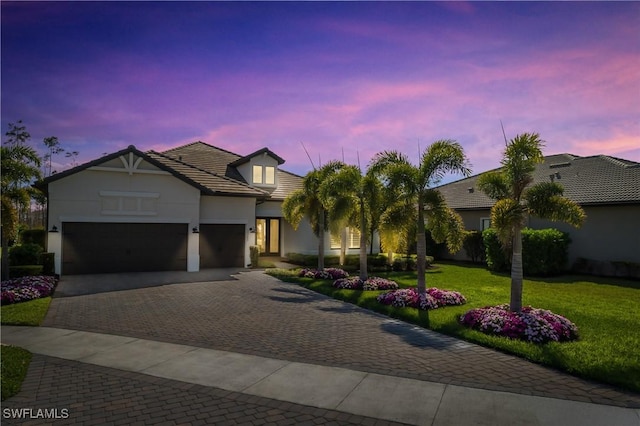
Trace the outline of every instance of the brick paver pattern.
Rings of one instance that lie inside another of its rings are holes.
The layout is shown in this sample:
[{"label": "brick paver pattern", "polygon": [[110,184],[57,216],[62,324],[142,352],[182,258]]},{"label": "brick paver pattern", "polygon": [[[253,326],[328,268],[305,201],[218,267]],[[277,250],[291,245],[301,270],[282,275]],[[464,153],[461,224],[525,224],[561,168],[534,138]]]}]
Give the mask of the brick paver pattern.
[{"label": "brick paver pattern", "polygon": [[[201,425],[207,424],[256,426],[269,424],[290,425],[399,425],[396,423],[335,411],[310,407],[192,384],[38,355],[34,356],[20,393],[2,403],[2,424],[41,425]],[[26,419],[23,413],[21,419],[12,414],[12,409],[24,413],[24,409],[32,410]],[[37,410],[46,410],[52,418],[45,418],[45,412]]]},{"label": "brick paver pattern", "polygon": [[290,283],[285,283],[257,271],[239,274],[239,280],[174,285],[66,298],[54,298],[44,324],[48,326],[114,334],[316,364],[334,366],[375,373],[470,387],[636,408],[640,407],[640,395],[582,379],[505,354],[385,317],[353,305],[332,299]]}]

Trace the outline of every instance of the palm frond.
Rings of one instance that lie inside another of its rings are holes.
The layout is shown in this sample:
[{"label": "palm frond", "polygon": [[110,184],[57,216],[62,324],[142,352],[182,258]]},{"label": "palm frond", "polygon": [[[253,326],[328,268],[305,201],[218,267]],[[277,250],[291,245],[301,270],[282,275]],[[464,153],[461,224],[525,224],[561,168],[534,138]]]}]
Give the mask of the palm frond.
[{"label": "palm frond", "polygon": [[461,145],[453,140],[448,139],[446,140],[439,140],[433,143],[426,149],[422,155],[420,165],[420,179],[423,188],[426,188],[437,185],[447,173],[459,173],[465,176],[469,176],[471,172],[469,162]]},{"label": "palm frond", "polygon": [[498,200],[491,209],[491,224],[496,229],[499,238],[503,245],[506,246],[510,244],[515,228],[523,226],[526,216],[526,211],[522,205],[512,198],[503,198],[505,199]]},{"label": "palm frond", "polygon": [[562,186],[554,182],[543,182],[530,187],[524,195],[530,213],[541,218],[556,221],[560,221],[568,223],[575,227],[580,227],[583,223],[586,217],[583,209],[576,203],[563,196],[563,190]]},{"label": "palm frond", "polygon": [[492,172],[486,172],[479,176],[477,183],[479,189],[488,196],[493,199],[498,200],[509,197],[510,193],[510,187],[506,175],[498,171],[494,171]]}]

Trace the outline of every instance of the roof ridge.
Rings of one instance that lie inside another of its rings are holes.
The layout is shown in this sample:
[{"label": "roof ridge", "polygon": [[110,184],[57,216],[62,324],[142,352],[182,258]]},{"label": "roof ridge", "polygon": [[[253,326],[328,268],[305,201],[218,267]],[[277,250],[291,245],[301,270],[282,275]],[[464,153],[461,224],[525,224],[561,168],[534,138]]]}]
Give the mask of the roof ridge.
[{"label": "roof ridge", "polygon": [[193,142],[163,151],[163,153],[168,153],[166,152],[174,151],[180,149],[185,148],[198,144],[204,145],[210,148],[211,148],[239,157],[237,158],[242,158],[243,156],[234,152],[228,150],[223,148],[218,147],[202,141],[198,140]]}]

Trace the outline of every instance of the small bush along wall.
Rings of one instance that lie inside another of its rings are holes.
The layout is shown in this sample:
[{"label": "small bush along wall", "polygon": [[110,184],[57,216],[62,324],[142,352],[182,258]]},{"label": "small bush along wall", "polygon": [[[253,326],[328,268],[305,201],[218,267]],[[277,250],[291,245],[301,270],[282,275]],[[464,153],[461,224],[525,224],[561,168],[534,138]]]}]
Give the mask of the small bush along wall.
[{"label": "small bush along wall", "polygon": [[463,247],[468,257],[475,263],[483,263],[485,260],[485,249],[482,232],[475,230],[466,232],[463,243]]},{"label": "small bush along wall", "polygon": [[43,250],[39,244],[29,243],[23,243],[25,244],[15,245],[9,249],[9,259],[10,265],[14,266],[25,265],[37,265],[39,262],[39,257]]},{"label": "small bush along wall", "polygon": [[[555,229],[549,229],[535,230],[527,228],[522,230],[523,262],[524,275],[535,276],[543,276],[559,274],[565,271],[568,258],[569,245],[571,241],[568,234]],[[488,268],[493,271],[508,272],[511,266],[510,252],[504,250],[494,229],[490,228],[482,233],[486,252],[486,260]]]},{"label": "small bush along wall", "polygon": [[41,228],[34,229],[25,229],[20,232],[20,242],[23,244],[36,244],[40,246],[44,250],[46,246],[46,233],[45,229]]}]

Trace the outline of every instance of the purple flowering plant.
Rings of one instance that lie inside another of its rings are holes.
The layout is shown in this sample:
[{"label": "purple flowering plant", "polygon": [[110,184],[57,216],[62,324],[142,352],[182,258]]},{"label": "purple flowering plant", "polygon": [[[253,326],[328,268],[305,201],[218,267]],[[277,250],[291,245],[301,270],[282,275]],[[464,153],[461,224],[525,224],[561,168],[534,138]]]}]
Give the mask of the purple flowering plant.
[{"label": "purple flowering plant", "polygon": [[392,290],[381,294],[377,297],[377,301],[383,304],[398,307],[410,307],[425,310],[435,309],[443,306],[454,305],[461,305],[466,303],[466,298],[460,293],[455,291],[443,290],[434,287],[428,289],[425,295],[421,296],[418,292],[417,288],[411,288]]},{"label": "purple flowering plant", "polygon": [[378,277],[369,277],[367,280],[363,281],[358,277],[348,277],[335,280],[333,286],[340,289],[349,289],[371,291],[397,289],[399,285],[394,281]]},{"label": "purple flowering plant", "polygon": [[350,275],[345,271],[338,268],[325,268],[322,270],[313,269],[305,268],[300,271],[298,275],[300,277],[304,277],[317,279],[330,280],[335,280],[348,277]]},{"label": "purple flowering plant", "polygon": [[531,307],[532,306],[523,307],[521,312],[514,312],[509,310],[509,304],[472,309],[461,316],[460,322],[467,327],[478,330],[486,334],[498,335],[514,339],[518,339],[535,343],[558,342],[576,340],[578,336],[578,330],[576,325],[566,318],[550,311]]},{"label": "purple flowering plant", "polygon": [[1,305],[5,305],[27,301],[40,298],[46,297],[52,294],[56,283],[55,277],[47,276],[26,276],[1,282],[0,287],[1,293],[0,297]]}]

